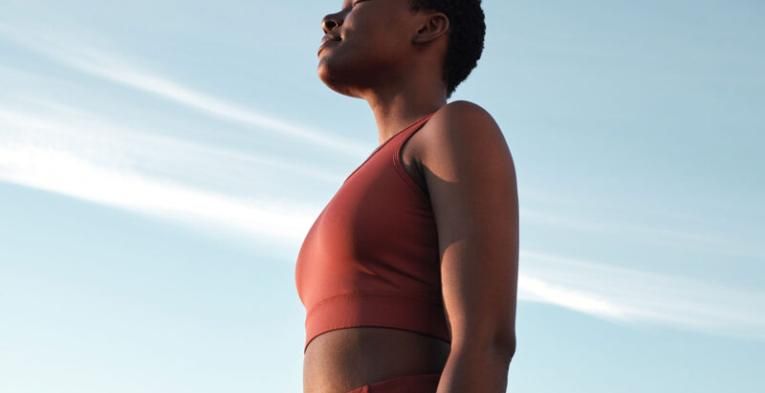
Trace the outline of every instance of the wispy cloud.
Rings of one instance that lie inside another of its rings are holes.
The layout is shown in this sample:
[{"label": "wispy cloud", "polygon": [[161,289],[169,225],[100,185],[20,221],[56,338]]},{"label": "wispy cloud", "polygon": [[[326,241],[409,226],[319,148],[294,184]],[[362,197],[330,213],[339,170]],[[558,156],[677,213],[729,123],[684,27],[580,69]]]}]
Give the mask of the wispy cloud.
[{"label": "wispy cloud", "polygon": [[107,168],[84,160],[68,152],[49,148],[18,145],[0,145],[0,180],[35,188],[97,203],[163,217],[208,229],[241,231],[251,235],[293,245],[301,239],[310,224],[308,210],[292,202],[269,199],[247,198],[235,198],[194,188],[164,180],[154,179],[138,173]]},{"label": "wispy cloud", "polygon": [[[213,148],[174,138],[159,136],[114,125],[91,114],[70,108],[70,113],[35,112],[30,114],[19,110],[0,110],[0,180],[110,206],[168,218],[210,230],[239,231],[249,235],[294,245],[309,227],[311,216],[319,210],[317,206],[301,205],[298,201],[270,197],[268,192],[257,187],[264,175],[276,176],[280,173],[293,172],[316,180],[323,179],[329,184],[340,184],[342,176],[280,159]],[[227,191],[215,191],[214,187],[193,185],[202,182],[204,176],[221,180]],[[239,188],[245,191],[234,197],[231,188]],[[243,182],[255,184],[237,184]]]},{"label": "wispy cloud", "polygon": [[75,43],[28,31],[20,31],[8,25],[0,24],[0,36],[21,46],[88,75],[100,78],[155,95],[226,121],[234,122],[248,126],[281,132],[285,136],[308,143],[329,148],[337,152],[357,157],[364,157],[370,152],[367,145],[307,126],[275,117],[227,100],[204,93],[148,70],[142,69],[123,56],[87,45],[88,40],[79,40]]},{"label": "wispy cloud", "polygon": [[759,311],[765,309],[765,293],[726,287],[685,277],[673,277],[667,275],[613,266],[609,264],[558,256],[545,253],[523,250],[521,254],[521,275],[519,279],[519,297],[525,300],[552,304],[615,322],[663,326],[707,332],[707,333],[765,340],[765,314]]}]

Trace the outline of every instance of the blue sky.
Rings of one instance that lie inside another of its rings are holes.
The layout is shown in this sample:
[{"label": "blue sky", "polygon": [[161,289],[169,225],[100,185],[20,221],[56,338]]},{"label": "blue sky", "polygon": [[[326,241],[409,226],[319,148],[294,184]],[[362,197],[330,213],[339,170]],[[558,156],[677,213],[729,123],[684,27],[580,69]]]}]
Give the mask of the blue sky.
[{"label": "blue sky", "polygon": [[[303,309],[294,286],[294,263],[300,243],[311,223],[345,178],[376,147],[377,134],[367,103],[332,93],[315,75],[321,16],[340,7],[340,1],[138,1],[126,2],[2,0],[0,4],[0,355],[0,392],[302,392]],[[521,209],[521,252],[517,333],[519,346],[508,375],[509,392],[755,392],[765,387],[765,250],[765,163],[761,151],[765,138],[765,46],[765,3],[758,1],[484,1],[488,27],[485,52],[476,70],[451,98],[475,101],[491,112],[504,132],[517,166]]]}]

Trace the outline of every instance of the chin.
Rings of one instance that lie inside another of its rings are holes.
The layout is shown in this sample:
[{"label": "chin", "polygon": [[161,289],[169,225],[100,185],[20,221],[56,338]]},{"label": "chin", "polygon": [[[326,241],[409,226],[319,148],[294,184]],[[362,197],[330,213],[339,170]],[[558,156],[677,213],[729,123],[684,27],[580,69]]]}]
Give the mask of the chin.
[{"label": "chin", "polygon": [[342,84],[332,80],[328,80],[322,79],[325,85],[334,91],[345,96],[354,97],[358,98],[358,95],[354,94],[352,89],[347,85]]},{"label": "chin", "polygon": [[357,97],[357,95],[353,93],[352,84],[342,78],[342,75],[346,77],[351,74],[347,71],[338,70],[334,68],[326,61],[323,58],[317,68],[317,74],[320,80],[328,87],[332,90],[343,95],[353,97]]}]

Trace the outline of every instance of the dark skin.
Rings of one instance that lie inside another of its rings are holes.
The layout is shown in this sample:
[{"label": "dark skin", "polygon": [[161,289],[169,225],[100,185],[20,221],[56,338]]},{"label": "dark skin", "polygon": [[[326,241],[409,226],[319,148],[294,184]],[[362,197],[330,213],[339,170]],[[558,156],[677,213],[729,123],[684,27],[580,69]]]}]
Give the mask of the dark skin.
[{"label": "dark skin", "polygon": [[414,332],[379,327],[355,327],[329,331],[315,338],[305,351],[303,381],[304,393],[344,393],[365,384],[405,375],[442,373],[437,393],[497,393],[506,391],[508,368],[516,347],[515,325],[518,261],[518,204],[515,171],[510,151],[501,131],[489,113],[477,105],[466,101],[447,102],[445,85],[441,77],[441,68],[448,41],[449,18],[442,13],[426,10],[410,11],[409,0],[357,0],[344,2],[341,10],[323,17],[322,28],[325,34],[337,38],[318,53],[318,75],[327,86],[338,93],[367,100],[374,115],[380,145],[407,125],[428,113],[436,113],[402,148],[401,158],[405,168],[422,187],[428,189],[439,236],[443,297],[452,337],[451,343]]}]

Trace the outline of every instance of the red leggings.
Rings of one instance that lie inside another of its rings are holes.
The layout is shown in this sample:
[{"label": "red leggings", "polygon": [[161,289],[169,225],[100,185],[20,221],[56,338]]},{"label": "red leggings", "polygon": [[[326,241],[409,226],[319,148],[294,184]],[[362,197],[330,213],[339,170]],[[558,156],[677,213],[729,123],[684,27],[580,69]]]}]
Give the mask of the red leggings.
[{"label": "red leggings", "polygon": [[441,373],[423,374],[400,376],[359,386],[346,393],[435,393],[437,389]]}]

